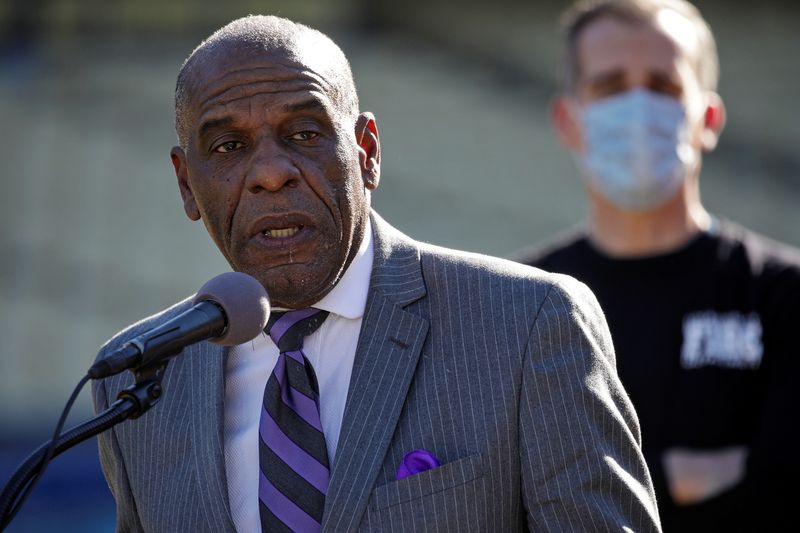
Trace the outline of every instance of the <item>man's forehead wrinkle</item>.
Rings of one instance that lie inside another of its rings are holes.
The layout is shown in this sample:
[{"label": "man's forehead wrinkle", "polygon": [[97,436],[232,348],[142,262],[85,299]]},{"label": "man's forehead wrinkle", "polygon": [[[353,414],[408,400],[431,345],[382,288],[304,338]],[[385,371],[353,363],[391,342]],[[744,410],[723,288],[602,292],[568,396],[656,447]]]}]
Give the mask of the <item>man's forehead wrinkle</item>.
[{"label": "man's forehead wrinkle", "polygon": [[[258,72],[253,70],[237,70],[222,76],[206,85],[204,91],[200,96],[200,101],[207,101],[221,96],[230,91],[242,90],[259,85],[305,85],[309,87],[325,90],[330,89],[330,82],[310,71],[299,70],[291,74],[284,74],[253,80],[252,74]],[[257,69],[265,73],[272,69]],[[279,89],[279,93],[285,89]]]},{"label": "man's forehead wrinkle", "polygon": [[332,83],[325,75],[302,63],[285,57],[276,57],[270,54],[259,57],[250,57],[242,59],[219,58],[202,70],[207,74],[205,78],[198,76],[200,80],[192,80],[201,84],[203,90],[199,91],[200,101],[214,97],[235,85],[250,83],[254,80],[264,82],[306,81],[311,83],[315,82],[330,90]]},{"label": "man's forehead wrinkle", "polygon": [[[211,127],[228,125],[234,121],[233,117],[229,109],[229,105],[242,101],[246,101],[248,106],[248,113],[252,114],[255,100],[258,95],[249,94],[247,95],[233,99],[227,99],[223,102],[213,103],[202,109],[198,122],[202,124],[200,130],[201,136],[204,130],[211,129]],[[311,92],[303,100],[285,102],[278,111],[286,113],[315,109],[322,111],[327,111],[329,107],[327,99],[320,93]],[[275,94],[279,92],[298,92],[296,91],[275,91],[268,93],[259,93],[260,95]],[[209,124],[212,126],[204,129],[204,124]]]},{"label": "man's forehead wrinkle", "polygon": [[[229,88],[213,97],[204,100],[199,107],[201,116],[214,112],[215,109],[239,102],[243,100],[254,99],[263,96],[294,93],[311,95],[308,101],[315,100],[320,108],[325,108],[324,100],[329,99],[324,96],[328,93],[317,84],[301,82],[287,84],[283,83],[260,82],[238,85]],[[290,102],[286,105],[290,107],[294,105]]]},{"label": "man's forehead wrinkle", "polygon": [[[192,92],[196,92],[199,87],[207,87],[232,74],[248,72],[254,70],[263,70],[276,69],[286,65],[276,60],[280,55],[287,57],[287,52],[280,50],[274,50],[268,51],[263,48],[254,47],[253,43],[230,41],[206,43],[194,51],[187,62],[185,75],[186,85]],[[263,60],[272,55],[273,59],[268,65]]]},{"label": "man's forehead wrinkle", "polygon": [[302,101],[294,103],[286,103],[282,106],[282,110],[286,112],[293,112],[307,110],[315,110],[326,111],[328,108],[320,98],[312,97]]}]

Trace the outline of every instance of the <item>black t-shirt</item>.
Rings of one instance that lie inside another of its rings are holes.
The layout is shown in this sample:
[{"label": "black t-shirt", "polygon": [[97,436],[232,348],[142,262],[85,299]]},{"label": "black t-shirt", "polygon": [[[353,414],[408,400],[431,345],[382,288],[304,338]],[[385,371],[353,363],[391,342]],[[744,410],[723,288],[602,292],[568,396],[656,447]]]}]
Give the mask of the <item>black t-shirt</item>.
[{"label": "black t-shirt", "polygon": [[[639,415],[645,457],[652,473],[665,531],[781,531],[784,524],[796,523],[794,505],[800,494],[800,389],[797,384],[800,371],[800,251],[755,234],[724,219],[680,249],[663,255],[633,259],[613,259],[594,248],[582,231],[555,242],[541,252],[523,257],[522,261],[549,271],[568,274],[586,283],[596,295],[606,315],[614,342],[619,375]],[[663,450],[673,448],[712,450],[743,445],[749,449],[745,481],[702,503],[683,506],[674,505],[668,493],[662,462]]]}]

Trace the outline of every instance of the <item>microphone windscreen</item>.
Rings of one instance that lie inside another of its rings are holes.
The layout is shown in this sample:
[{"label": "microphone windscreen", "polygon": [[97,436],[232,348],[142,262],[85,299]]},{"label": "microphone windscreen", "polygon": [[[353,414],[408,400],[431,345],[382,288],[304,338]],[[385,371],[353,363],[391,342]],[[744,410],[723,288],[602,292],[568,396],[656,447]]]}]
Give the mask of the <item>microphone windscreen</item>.
[{"label": "microphone windscreen", "polygon": [[270,303],[265,289],[257,280],[246,274],[239,272],[226,272],[211,279],[201,287],[193,299],[194,304],[207,300],[211,300],[221,306],[225,313],[227,320],[227,329],[223,335],[209,341],[214,343],[227,346],[242,344],[257,337],[265,328],[270,314]]}]

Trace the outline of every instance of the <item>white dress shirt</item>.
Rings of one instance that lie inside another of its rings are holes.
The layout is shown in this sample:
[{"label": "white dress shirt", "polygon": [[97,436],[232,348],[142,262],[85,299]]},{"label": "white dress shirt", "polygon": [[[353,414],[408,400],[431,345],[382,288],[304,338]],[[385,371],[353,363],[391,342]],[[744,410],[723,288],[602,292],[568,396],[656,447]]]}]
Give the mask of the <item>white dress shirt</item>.
[{"label": "white dress shirt", "polygon": [[[259,421],[265,386],[279,356],[278,348],[265,333],[252,341],[231,348],[226,363],[225,379],[224,430],[225,462],[229,497],[233,521],[238,532],[261,532],[258,495],[259,461]],[[339,282],[325,297],[312,306],[330,312],[329,316],[318,330],[304,339],[303,352],[314,367],[320,390],[320,415],[331,467],[334,461],[359,334],[366,303],[372,267],[373,253],[371,225],[368,221],[364,238],[355,257]]]}]

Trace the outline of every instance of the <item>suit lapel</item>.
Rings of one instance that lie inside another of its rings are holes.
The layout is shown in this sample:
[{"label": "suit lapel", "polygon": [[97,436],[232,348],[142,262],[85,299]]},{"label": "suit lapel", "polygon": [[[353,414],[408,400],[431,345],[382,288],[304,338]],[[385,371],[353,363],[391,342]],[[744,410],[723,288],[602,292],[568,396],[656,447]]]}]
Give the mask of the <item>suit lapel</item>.
[{"label": "suit lapel", "polygon": [[369,294],[354,364],[336,457],[327,496],[322,527],[324,531],[352,531],[358,527],[399,418],[428,330],[428,322],[402,308],[425,295],[418,249],[414,243],[392,228],[373,213],[374,243],[375,254]]},{"label": "suit lapel", "polygon": [[191,403],[192,433],[191,460],[195,466],[196,480],[195,494],[199,496],[201,513],[200,522],[209,526],[212,531],[233,531],[234,527],[231,516],[224,455],[224,368],[227,351],[220,346],[205,342],[192,347],[191,352],[183,355],[182,360],[186,365],[183,378],[189,380],[189,399]]}]

